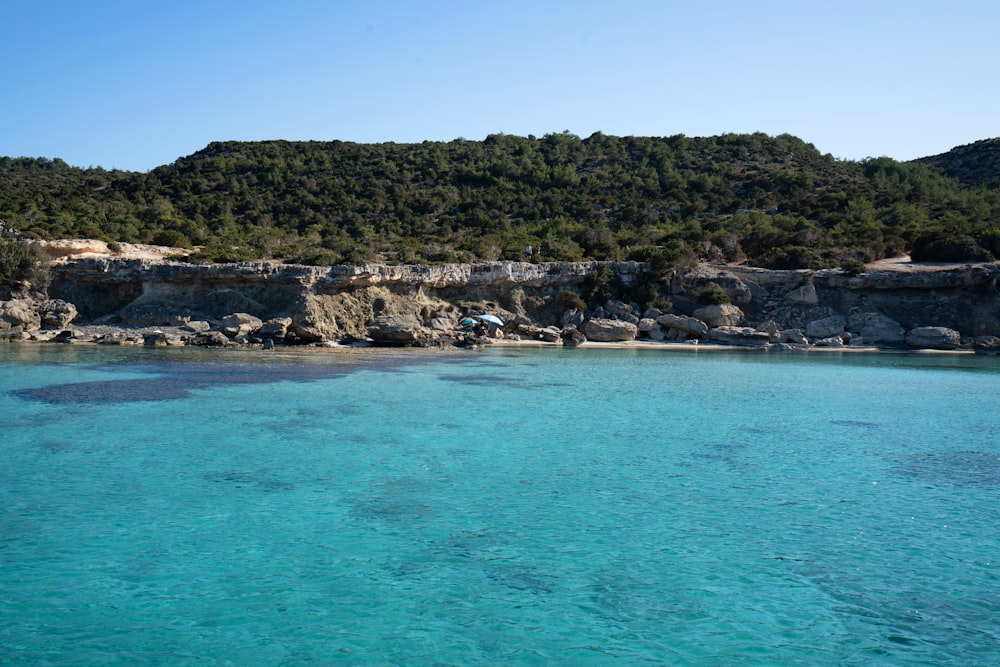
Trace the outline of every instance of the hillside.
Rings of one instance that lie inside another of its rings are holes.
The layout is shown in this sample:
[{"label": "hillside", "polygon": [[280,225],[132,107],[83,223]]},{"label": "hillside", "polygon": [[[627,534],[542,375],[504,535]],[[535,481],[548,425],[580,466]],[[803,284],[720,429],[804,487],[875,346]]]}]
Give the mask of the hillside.
[{"label": "hillside", "polygon": [[584,139],[565,133],[536,138],[493,134],[482,141],[364,144],[345,142],[221,142],[146,173],[74,168],[57,159],[0,158],[0,218],[28,238],[94,238],[111,242],[200,247],[192,262],[270,258],[317,264],[383,262],[428,263],[522,258],[529,244],[536,259],[559,261],[636,259],[664,267],[697,260],[785,268],[848,267],[910,251],[916,259],[989,260],[1000,255],[1000,194],[994,181],[967,179],[965,170],[929,159],[904,164],[884,157],[858,162],[837,160],[796,137],[758,134],[709,137],[615,137],[596,133]]},{"label": "hillside", "polygon": [[969,186],[986,186],[995,187],[1000,186],[1000,138],[993,138],[954,148],[943,154],[922,158],[917,161],[939,169],[946,174]]}]

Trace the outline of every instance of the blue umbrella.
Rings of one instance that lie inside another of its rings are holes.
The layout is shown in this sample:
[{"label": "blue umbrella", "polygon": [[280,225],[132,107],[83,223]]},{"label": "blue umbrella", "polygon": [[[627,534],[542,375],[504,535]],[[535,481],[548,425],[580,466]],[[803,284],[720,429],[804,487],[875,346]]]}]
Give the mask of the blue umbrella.
[{"label": "blue umbrella", "polygon": [[476,324],[477,320],[468,317],[460,321],[460,325],[463,326],[472,326]]}]

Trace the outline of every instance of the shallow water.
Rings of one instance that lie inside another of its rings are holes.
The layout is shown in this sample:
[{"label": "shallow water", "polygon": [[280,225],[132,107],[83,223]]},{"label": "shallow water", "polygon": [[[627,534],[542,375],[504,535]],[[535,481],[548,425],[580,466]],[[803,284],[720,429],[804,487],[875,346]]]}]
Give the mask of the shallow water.
[{"label": "shallow water", "polygon": [[994,357],[902,355],[815,355],[623,350],[487,350],[482,352],[315,355],[8,345],[0,348],[0,461],[0,664],[370,664],[973,665],[994,663],[1000,647],[996,498],[1000,487],[1000,416],[994,406],[1000,366]]}]

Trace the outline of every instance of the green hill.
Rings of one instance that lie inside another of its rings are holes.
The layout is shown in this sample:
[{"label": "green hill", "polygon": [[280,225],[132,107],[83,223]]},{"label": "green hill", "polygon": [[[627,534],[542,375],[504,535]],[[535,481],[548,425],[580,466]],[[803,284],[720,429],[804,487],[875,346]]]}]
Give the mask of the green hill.
[{"label": "green hill", "polygon": [[636,259],[669,265],[696,259],[783,268],[849,266],[910,251],[919,259],[982,260],[1000,256],[1000,193],[995,180],[959,180],[942,163],[875,158],[858,162],[837,160],[796,137],[758,134],[709,137],[614,137],[597,133],[584,139],[565,133],[535,138],[493,134],[482,141],[363,144],[344,142],[221,142],[146,173],[73,168],[59,159],[0,158],[0,218],[27,238],[86,238],[203,248],[194,258],[217,261],[268,258],[319,264],[379,261],[408,263],[519,259],[530,244],[541,260]]}]

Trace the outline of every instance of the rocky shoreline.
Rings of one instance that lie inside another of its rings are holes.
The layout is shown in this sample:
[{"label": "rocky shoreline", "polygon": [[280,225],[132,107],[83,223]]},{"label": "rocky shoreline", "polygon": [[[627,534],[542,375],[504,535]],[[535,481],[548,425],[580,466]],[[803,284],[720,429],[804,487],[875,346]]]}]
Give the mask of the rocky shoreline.
[{"label": "rocky shoreline", "polygon": [[[0,303],[0,341],[80,343],[119,345],[265,348],[303,346],[323,348],[379,346],[442,348],[503,344],[591,347],[597,345],[775,350],[960,351],[996,354],[1000,349],[1000,264],[919,265],[903,260],[873,264],[857,275],[838,271],[770,271],[753,267],[701,265],[673,271],[653,282],[662,298],[648,308],[619,298],[586,305],[578,297],[597,273],[624,289],[650,279],[645,266],[632,262],[531,263],[501,262],[467,265],[403,266],[380,265],[315,267],[269,263],[198,265],[159,256],[145,249],[141,258],[93,253],[63,253],[56,249],[46,290],[27,285],[14,286]],[[486,313],[499,317],[503,325],[475,334],[459,324],[465,318]],[[714,294],[716,303],[705,303],[705,294]]]}]

